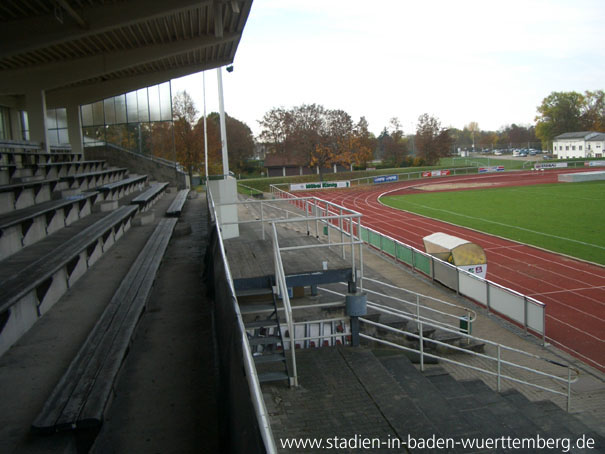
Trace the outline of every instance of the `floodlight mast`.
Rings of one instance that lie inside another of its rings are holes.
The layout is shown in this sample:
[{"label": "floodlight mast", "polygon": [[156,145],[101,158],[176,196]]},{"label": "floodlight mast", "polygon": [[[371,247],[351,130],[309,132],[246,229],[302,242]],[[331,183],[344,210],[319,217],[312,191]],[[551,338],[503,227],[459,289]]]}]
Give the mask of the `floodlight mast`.
[{"label": "floodlight mast", "polygon": [[226,128],[224,106],[223,90],[222,75],[222,69],[220,66],[217,70],[217,75],[219,98],[219,107],[221,138],[222,148],[222,152],[223,174],[224,178],[227,178],[229,174],[228,151],[227,145]]}]

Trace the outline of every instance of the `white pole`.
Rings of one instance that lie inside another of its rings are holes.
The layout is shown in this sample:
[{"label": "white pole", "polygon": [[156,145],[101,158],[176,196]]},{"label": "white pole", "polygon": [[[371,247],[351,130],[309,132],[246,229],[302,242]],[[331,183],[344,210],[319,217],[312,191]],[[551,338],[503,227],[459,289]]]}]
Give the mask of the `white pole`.
[{"label": "white pole", "polygon": [[206,185],[208,185],[208,145],[207,124],[206,101],[205,78],[205,72],[202,72],[203,80],[203,108],[204,142],[205,167],[205,171]]},{"label": "white pole", "polygon": [[227,145],[226,128],[224,106],[223,92],[222,75],[222,68],[218,67],[217,70],[217,75],[219,98],[220,129],[221,131],[222,153],[223,170],[223,174],[225,178],[229,175],[228,152]]}]

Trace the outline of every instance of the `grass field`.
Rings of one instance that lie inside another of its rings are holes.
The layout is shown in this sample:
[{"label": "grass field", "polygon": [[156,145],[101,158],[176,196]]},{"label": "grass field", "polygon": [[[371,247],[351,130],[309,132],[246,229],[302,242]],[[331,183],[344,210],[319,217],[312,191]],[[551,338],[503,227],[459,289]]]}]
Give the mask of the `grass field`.
[{"label": "grass field", "polygon": [[605,225],[605,181],[595,182],[540,185],[448,192],[442,192],[382,197],[381,201],[387,205],[397,208],[510,239],[605,265],[605,235],[603,229]]}]

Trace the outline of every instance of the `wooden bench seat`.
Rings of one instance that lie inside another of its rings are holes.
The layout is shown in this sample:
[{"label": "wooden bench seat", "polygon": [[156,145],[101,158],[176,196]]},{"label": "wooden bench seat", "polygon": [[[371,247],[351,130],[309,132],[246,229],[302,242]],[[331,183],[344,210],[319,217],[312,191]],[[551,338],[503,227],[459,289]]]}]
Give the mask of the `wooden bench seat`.
[{"label": "wooden bench seat", "polygon": [[140,211],[145,211],[151,207],[164,193],[167,186],[168,186],[168,182],[164,182],[160,183],[156,183],[152,185],[146,190],[142,193],[132,199],[131,204],[135,204],[139,206]]},{"label": "wooden bench seat", "polygon": [[7,184],[8,185],[0,185],[0,214],[9,212],[15,210],[25,208],[33,205],[51,200],[54,191],[64,188],[64,184],[58,179],[48,179],[44,180]]},{"label": "wooden bench seat", "polygon": [[82,153],[76,153],[65,151],[55,151],[48,153],[40,151],[5,151],[0,149],[0,163],[5,164],[14,164],[20,167],[29,165],[44,164],[59,162],[67,162],[82,161],[84,157]]},{"label": "wooden bench seat", "polygon": [[189,189],[183,189],[185,190],[180,190],[174,200],[169,207],[166,213],[166,216],[171,217],[179,217],[186,201],[188,193],[189,193]]},{"label": "wooden bench seat", "polygon": [[78,189],[83,191],[112,183],[125,178],[128,173],[128,168],[117,168],[115,169],[110,169],[86,173],[80,173],[72,175],[68,175],[60,178],[61,181],[66,183],[69,189]]},{"label": "wooden bench seat", "polygon": [[93,207],[99,193],[94,191],[58,200],[53,200],[8,213],[0,216],[0,261],[25,247],[34,243],[58,230],[91,213]]},{"label": "wooden bench seat", "polygon": [[80,173],[85,173],[98,172],[104,170],[106,166],[106,162],[102,160],[92,160],[90,161],[71,161],[35,164],[26,167],[31,167],[32,173],[35,176],[41,176],[45,178],[58,178],[70,175],[74,175]]},{"label": "wooden bench seat", "polygon": [[99,191],[104,201],[113,200],[118,200],[124,196],[138,190],[142,190],[147,180],[147,175],[141,175],[137,176],[132,176],[123,180],[117,181],[94,188]]},{"label": "wooden bench seat", "polygon": [[177,220],[164,218],[160,221],[87,338],[47,400],[32,425],[32,430],[37,433],[48,434],[65,430],[83,431],[89,439],[87,445],[92,443],[103,422],[104,416],[109,406],[118,374],[126,356],[138,322],[144,310],[154,281]]},{"label": "wooden bench seat", "polygon": [[[132,218],[137,214],[137,207],[129,205],[119,208],[103,216],[91,225],[66,238],[46,252],[16,266],[11,265],[11,261],[19,262],[29,249],[21,251],[19,256],[10,257],[2,262],[4,267],[0,279],[0,315],[7,319],[6,325],[0,332],[0,355],[4,352],[46,312],[86,271],[105,252],[130,228]],[[64,236],[69,233],[66,229],[55,234]],[[5,316],[8,310],[9,316]]]}]

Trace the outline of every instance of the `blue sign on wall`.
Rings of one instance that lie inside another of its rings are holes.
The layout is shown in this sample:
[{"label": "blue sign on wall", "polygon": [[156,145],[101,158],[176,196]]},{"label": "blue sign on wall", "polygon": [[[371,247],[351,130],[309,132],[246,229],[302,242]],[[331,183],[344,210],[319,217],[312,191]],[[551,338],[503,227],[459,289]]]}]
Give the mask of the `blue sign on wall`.
[{"label": "blue sign on wall", "polygon": [[387,176],[383,176],[375,177],[373,180],[375,184],[378,183],[382,183],[398,181],[398,175],[389,175]]}]

